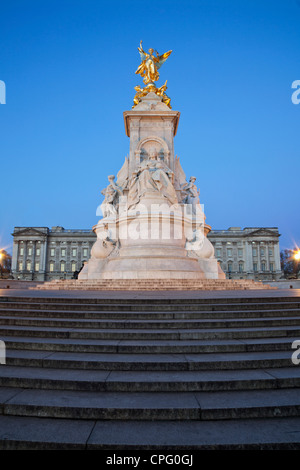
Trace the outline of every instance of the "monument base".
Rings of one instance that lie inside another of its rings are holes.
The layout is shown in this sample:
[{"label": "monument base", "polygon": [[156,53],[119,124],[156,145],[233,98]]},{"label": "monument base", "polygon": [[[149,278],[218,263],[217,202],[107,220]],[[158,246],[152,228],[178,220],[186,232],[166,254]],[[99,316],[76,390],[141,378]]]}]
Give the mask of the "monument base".
[{"label": "monument base", "polygon": [[50,281],[40,284],[30,289],[35,290],[54,290],[109,291],[142,291],[146,292],[173,291],[226,291],[257,290],[269,290],[278,288],[263,283],[251,280],[208,279],[154,279],[149,278],[149,272],[146,279],[106,279],[72,280],[56,280]]},{"label": "monument base", "polygon": [[[220,268],[217,261],[214,257],[214,249],[206,236],[207,232],[203,217],[195,223],[196,217],[192,214],[185,214],[185,207],[178,204],[169,206],[161,195],[155,195],[146,193],[139,204],[132,210],[127,210],[118,217],[103,219],[93,228],[97,235],[97,240],[92,249],[92,255],[79,275],[79,280],[105,279],[225,279],[225,275]],[[197,231],[197,239],[195,242],[195,235]]]}]

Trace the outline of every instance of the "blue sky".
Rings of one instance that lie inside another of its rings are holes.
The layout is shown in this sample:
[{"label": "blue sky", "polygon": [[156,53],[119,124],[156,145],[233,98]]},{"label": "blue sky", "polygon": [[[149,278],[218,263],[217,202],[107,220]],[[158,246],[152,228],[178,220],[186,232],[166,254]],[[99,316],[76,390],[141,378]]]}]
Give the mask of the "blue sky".
[{"label": "blue sky", "polygon": [[124,132],[123,111],[131,109],[135,85],[142,85],[142,79],[134,73],[140,62],[137,48],[141,39],[145,49],[152,47],[162,53],[172,48],[172,55],[160,70],[159,86],[167,80],[172,109],[182,112],[174,147],[187,176],[196,175],[208,223],[215,229],[225,229],[231,226],[252,227],[278,227],[281,234],[281,248],[293,248],[294,243],[300,244],[299,189],[299,142],[300,106],[292,103],[292,82],[300,79],[300,0],[198,0],[141,2],[134,0],[120,1],[84,0],[0,0],[1,18],[0,79],[6,83],[6,105],[0,105],[0,144],[1,174],[0,243],[11,251],[13,226],[48,226],[61,225],[67,228],[90,228],[97,223],[96,208],[102,200],[100,192],[107,184],[107,175],[117,173],[129,151],[129,139]]}]

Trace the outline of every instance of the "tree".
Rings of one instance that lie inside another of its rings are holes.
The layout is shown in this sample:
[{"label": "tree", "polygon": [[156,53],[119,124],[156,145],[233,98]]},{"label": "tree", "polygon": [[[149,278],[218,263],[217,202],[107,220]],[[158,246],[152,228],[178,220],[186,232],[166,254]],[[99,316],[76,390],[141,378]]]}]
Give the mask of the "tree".
[{"label": "tree", "polygon": [[289,249],[284,249],[286,250],[281,251],[280,255],[281,265],[281,269],[284,273],[284,277],[289,278],[295,277],[296,279],[300,266],[300,265],[299,261],[295,260],[294,255],[294,251]]},{"label": "tree", "polygon": [[11,255],[8,254],[6,250],[0,250],[0,275],[2,276],[3,273],[10,273],[11,269]]}]

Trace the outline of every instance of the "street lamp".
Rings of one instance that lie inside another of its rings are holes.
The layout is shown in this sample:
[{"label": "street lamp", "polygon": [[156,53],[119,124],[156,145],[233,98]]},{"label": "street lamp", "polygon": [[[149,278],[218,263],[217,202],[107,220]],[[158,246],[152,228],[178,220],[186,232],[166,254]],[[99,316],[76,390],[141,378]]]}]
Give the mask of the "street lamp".
[{"label": "street lamp", "polygon": [[294,259],[297,261],[300,261],[300,250],[298,250],[294,255]]},{"label": "street lamp", "polygon": [[298,275],[300,264],[300,250],[297,250],[294,254],[294,259],[296,260],[297,264],[297,277],[298,279]]}]

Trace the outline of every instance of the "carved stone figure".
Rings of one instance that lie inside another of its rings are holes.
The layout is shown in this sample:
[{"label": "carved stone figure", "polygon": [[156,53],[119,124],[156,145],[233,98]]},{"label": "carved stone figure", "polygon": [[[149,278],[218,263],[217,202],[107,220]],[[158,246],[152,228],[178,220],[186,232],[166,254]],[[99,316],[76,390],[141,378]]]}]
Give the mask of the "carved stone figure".
[{"label": "carved stone figure", "polygon": [[186,242],[185,248],[190,252],[196,254],[199,258],[206,259],[210,259],[214,257],[214,248],[211,242],[207,238],[204,233],[203,226],[198,226],[193,232],[192,237],[188,238]]},{"label": "carved stone figure", "polygon": [[189,181],[186,185],[182,187],[182,190],[186,195],[183,201],[185,204],[189,204],[192,205],[192,212],[196,214],[197,206],[199,207],[200,203],[199,197],[200,193],[200,191],[198,191],[196,184],[195,186],[196,177],[192,176]]},{"label": "carved stone figure", "polygon": [[103,213],[103,217],[108,217],[112,215],[116,215],[118,207],[118,204],[119,196],[123,194],[122,188],[114,182],[115,176],[111,174],[108,178],[110,184],[103,190],[101,192],[105,197],[105,198],[101,206],[102,211]]},{"label": "carved stone figure", "polygon": [[128,160],[126,157],[122,169],[118,173],[117,178],[117,182],[115,182],[115,176],[113,175],[107,176],[110,184],[103,190],[100,192],[106,197],[101,205],[101,209],[104,217],[114,216],[117,214],[119,206],[119,199],[123,194],[123,192],[126,187],[128,183]]},{"label": "carved stone figure", "polygon": [[136,172],[134,172],[129,186],[128,201],[128,206],[129,208],[137,204],[145,193],[153,192],[157,192],[166,198],[171,205],[179,203],[178,201],[173,184],[174,180],[174,173],[169,169],[165,163],[157,159],[157,151],[151,151],[149,158],[143,161],[138,168]]},{"label": "carved stone figure", "polygon": [[104,224],[97,229],[97,240],[93,246],[91,251],[92,257],[100,259],[105,258],[115,249],[117,244],[117,240],[113,240],[111,232],[108,227],[108,224]]}]

